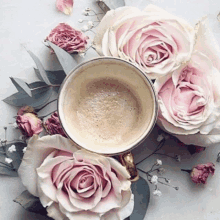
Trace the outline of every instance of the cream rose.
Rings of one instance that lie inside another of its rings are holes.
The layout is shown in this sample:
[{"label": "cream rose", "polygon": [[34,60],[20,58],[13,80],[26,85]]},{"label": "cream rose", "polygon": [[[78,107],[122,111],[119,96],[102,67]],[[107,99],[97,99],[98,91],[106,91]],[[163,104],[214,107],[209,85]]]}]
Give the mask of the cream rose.
[{"label": "cream rose", "polygon": [[128,180],[130,176],[126,169],[119,162],[112,158],[102,156],[82,150],[78,150],[70,140],[60,135],[46,136],[39,138],[35,134],[29,141],[25,154],[18,172],[24,185],[30,193],[40,198],[42,205],[47,208],[48,215],[56,220],[87,220],[88,218],[92,220],[121,220],[127,217],[132,213],[133,207],[133,201],[130,186],[131,182]]},{"label": "cream rose", "polygon": [[218,83],[220,79],[219,65],[220,61],[216,54],[219,52],[218,45],[215,44],[214,48],[209,42],[215,43],[214,38],[207,39],[207,36],[212,37],[210,30],[206,28],[208,27],[204,19],[198,25],[196,46],[190,61],[173,72],[155,81],[155,88],[158,95],[159,108],[158,123],[162,128],[178,137],[183,142],[187,144],[193,144],[206,147],[212,144],[220,141],[220,89]]},{"label": "cream rose", "polygon": [[112,10],[107,13],[102,20],[97,30],[97,33],[94,39],[94,47],[100,55],[119,57],[130,61],[137,65],[151,78],[157,78],[175,70],[183,63],[189,60],[193,49],[194,39],[194,31],[192,27],[183,20],[170,14],[163,10],[153,5],[149,5],[142,11],[134,7],[123,7]]}]

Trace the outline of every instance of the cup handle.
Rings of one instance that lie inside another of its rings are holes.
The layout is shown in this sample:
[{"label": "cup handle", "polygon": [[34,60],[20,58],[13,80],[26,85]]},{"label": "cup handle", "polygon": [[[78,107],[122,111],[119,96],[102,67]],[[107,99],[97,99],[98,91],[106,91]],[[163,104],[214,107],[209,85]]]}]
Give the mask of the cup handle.
[{"label": "cup handle", "polygon": [[129,173],[130,173],[130,177],[131,175],[130,181],[134,182],[138,180],[139,179],[139,175],[136,167],[134,163],[134,159],[132,154],[133,153],[129,152],[121,155],[119,155],[119,159],[123,166],[125,166]]}]

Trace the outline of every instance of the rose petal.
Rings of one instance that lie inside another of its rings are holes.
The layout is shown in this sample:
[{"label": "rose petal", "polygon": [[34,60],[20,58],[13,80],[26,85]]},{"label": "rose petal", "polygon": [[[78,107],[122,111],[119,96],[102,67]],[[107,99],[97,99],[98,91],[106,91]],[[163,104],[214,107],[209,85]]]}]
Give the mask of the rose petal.
[{"label": "rose petal", "polygon": [[68,139],[61,136],[62,135],[45,136],[41,138],[40,138],[36,135],[34,135],[28,142],[27,150],[26,151],[23,157],[22,162],[18,170],[18,173],[22,181],[23,185],[27,188],[30,193],[36,196],[38,196],[37,185],[37,175],[36,168],[40,167],[40,166],[46,157],[55,149],[62,149],[70,152],[74,152],[78,149],[74,146],[73,142]]},{"label": "rose petal", "polygon": [[59,206],[57,203],[55,203],[51,204],[51,205],[47,207],[47,215],[55,220],[62,220],[66,219],[67,220],[64,214],[60,211]]},{"label": "rose petal", "polygon": [[56,6],[58,10],[68,15],[70,15],[72,13],[73,3],[74,3],[73,0],[57,0],[56,2]]}]

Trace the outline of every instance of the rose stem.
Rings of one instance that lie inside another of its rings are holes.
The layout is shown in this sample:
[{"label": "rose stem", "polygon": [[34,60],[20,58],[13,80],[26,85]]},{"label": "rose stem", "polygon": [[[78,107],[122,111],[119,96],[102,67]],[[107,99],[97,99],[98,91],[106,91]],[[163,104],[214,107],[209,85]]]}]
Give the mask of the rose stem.
[{"label": "rose stem", "polygon": [[164,140],[160,142],[154,151],[155,152],[153,152],[145,158],[135,164],[138,165],[139,164],[154,154],[162,148],[165,142],[165,138]]},{"label": "rose stem", "polygon": [[190,173],[192,171],[190,170],[181,169],[181,171],[186,171],[184,172]]}]

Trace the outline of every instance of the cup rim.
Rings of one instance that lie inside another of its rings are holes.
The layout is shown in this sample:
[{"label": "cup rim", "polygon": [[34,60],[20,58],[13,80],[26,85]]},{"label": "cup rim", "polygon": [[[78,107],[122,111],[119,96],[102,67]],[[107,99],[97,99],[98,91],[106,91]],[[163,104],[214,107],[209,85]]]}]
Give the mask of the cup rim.
[{"label": "cup rim", "polygon": [[[58,116],[60,123],[61,126],[64,132],[69,139],[74,142],[74,143],[78,148],[86,150],[90,152],[106,156],[114,156],[124,154],[134,149],[146,140],[149,135],[152,131],[156,123],[158,115],[158,101],[154,86],[150,79],[143,71],[140,67],[137,66],[132,63],[121,58],[106,56],[104,57],[100,57],[92,58],[83,62],[82,62],[72,69],[69,73],[65,78],[62,83],[59,90],[58,95],[57,108]],[[94,151],[88,149],[80,145],[73,140],[67,132],[62,123],[60,115],[60,108],[61,104],[60,103],[60,99],[61,93],[65,84],[75,71],[85,64],[98,60],[106,60],[104,59],[117,60],[123,62],[127,65],[130,65],[138,70],[137,72],[139,72],[148,82],[151,88],[151,89],[153,96],[153,101],[155,106],[155,110],[153,118],[153,122],[151,125],[151,127],[146,135],[143,137],[131,147],[130,148],[120,152],[112,153],[101,153]]]}]

